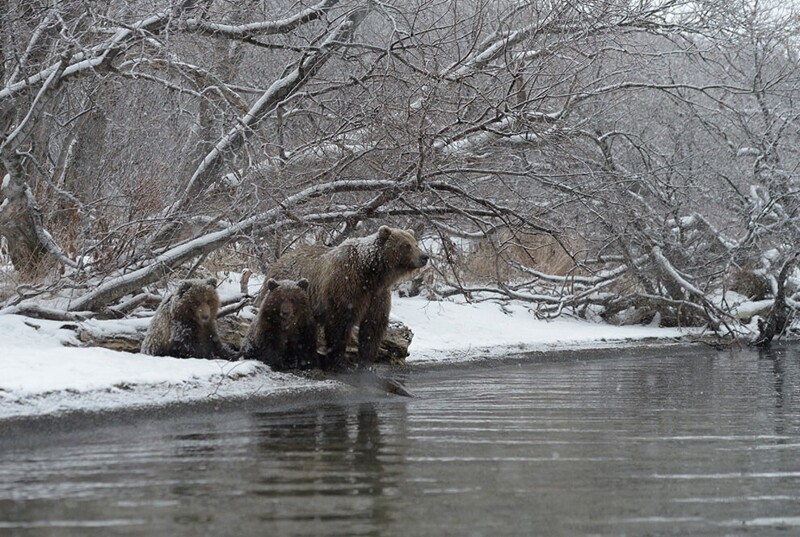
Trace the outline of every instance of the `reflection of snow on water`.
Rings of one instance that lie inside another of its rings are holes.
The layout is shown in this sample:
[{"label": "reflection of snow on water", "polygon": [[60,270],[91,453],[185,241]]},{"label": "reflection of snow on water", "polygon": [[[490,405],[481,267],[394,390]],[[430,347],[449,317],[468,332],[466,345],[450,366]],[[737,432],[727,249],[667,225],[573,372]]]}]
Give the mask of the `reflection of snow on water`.
[{"label": "reflection of snow on water", "polygon": [[655,474],[648,476],[654,479],[673,480],[722,480],[755,479],[761,479],[766,478],[770,479],[779,478],[800,478],[800,472],[733,472],[729,473],[693,474],[671,474],[667,475]]},{"label": "reflection of snow on water", "polygon": [[732,503],[753,502],[764,501],[768,502],[773,501],[800,501],[800,495],[796,496],[784,495],[766,495],[762,496],[743,496],[721,497],[689,498],[678,498],[671,500],[676,503]]},{"label": "reflection of snow on water", "polygon": [[767,527],[778,526],[776,527],[790,526],[795,527],[800,526],[800,516],[794,517],[765,517],[739,521],[733,521],[728,525],[735,526],[742,525],[746,526]]},{"label": "reflection of snow on water", "polygon": [[144,519],[112,519],[108,520],[63,520],[6,522],[0,521],[0,528],[5,529],[24,529],[47,528],[53,529],[58,528],[66,529],[71,528],[113,528],[142,525],[148,522]]}]

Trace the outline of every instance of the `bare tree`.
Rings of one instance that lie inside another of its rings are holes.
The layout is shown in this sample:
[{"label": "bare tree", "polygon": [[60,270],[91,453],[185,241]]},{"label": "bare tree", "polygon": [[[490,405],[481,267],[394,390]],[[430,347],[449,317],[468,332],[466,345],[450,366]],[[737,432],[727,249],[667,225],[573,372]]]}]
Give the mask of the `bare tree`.
[{"label": "bare tree", "polygon": [[[417,222],[448,252],[437,283],[441,293],[478,291],[535,303],[541,315],[596,313],[615,321],[705,324],[717,330],[733,322],[732,311],[712,296],[746,271],[769,281],[781,264],[767,262],[771,251],[785,252],[796,236],[795,84],[797,65],[790,7],[775,13],[762,3],[686,2],[676,0],[620,1],[387,2],[330,0],[300,3],[253,0],[236,7],[219,1],[100,2],[9,2],[3,10],[0,156],[7,175],[0,210],[0,230],[17,273],[47,283],[71,298],[66,310],[99,312],[188,264],[245,244],[267,262],[294,240],[311,233],[335,243],[378,218],[402,225]],[[7,309],[35,299],[28,290],[7,298]]]}]

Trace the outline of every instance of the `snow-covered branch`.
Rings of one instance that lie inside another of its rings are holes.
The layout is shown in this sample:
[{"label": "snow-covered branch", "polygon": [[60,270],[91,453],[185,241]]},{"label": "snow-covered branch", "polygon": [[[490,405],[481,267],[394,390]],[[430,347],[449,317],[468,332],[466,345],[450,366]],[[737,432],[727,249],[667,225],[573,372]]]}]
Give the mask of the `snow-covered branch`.
[{"label": "snow-covered branch", "polygon": [[35,122],[47,101],[46,96],[51,93],[65,69],[65,62],[62,61],[57,64],[40,89],[37,93],[29,110],[18,126],[7,136],[0,142],[0,154],[10,156],[24,142],[28,135],[35,127]]},{"label": "snow-covered branch", "polygon": [[[512,263],[513,267],[521,272],[542,281],[567,285],[593,286],[593,285],[615,279],[627,273],[629,269],[627,265],[623,264],[613,269],[610,269],[598,271],[591,276],[585,276],[574,274],[563,276],[544,273],[518,263]],[[637,261],[644,262],[644,257]]]},{"label": "snow-covered branch", "polygon": [[118,28],[109,40],[86,51],[74,54],[67,61],[59,60],[48,67],[17,82],[9,82],[0,92],[0,101],[13,97],[19,93],[38,86],[51,78],[54,73],[59,72],[58,78],[63,79],[99,68],[101,65],[108,64],[131,45],[136,40],[151,33],[157,33],[165,27],[169,20],[169,15],[165,13],[159,13],[141,20],[125,28]]},{"label": "snow-covered branch", "polygon": [[497,36],[495,40],[483,43],[483,46],[464,60],[459,62],[444,69],[439,75],[443,78],[459,79],[479,71],[492,61],[506,54],[509,49],[529,36],[532,32],[540,27],[540,23],[535,23],[527,26],[519,30],[509,32],[505,35]]},{"label": "snow-covered branch", "polygon": [[169,210],[167,219],[184,208],[192,198],[208,186],[210,182],[220,178],[224,157],[229,153],[237,150],[252,133],[259,123],[284,100],[301,87],[327,62],[340,43],[346,41],[367,15],[367,9],[360,9],[351,13],[332,30],[318,48],[308,53],[285,75],[273,83],[247,112],[237,122],[236,126],[219,139],[212,149],[200,162],[178,200]]},{"label": "snow-covered branch", "polygon": [[34,216],[33,221],[34,229],[40,243],[44,248],[58,259],[64,265],[74,268],[78,268],[78,263],[66,255],[57,244],[50,233],[44,227],[40,213],[29,187],[25,184],[24,193],[28,213]]},{"label": "snow-covered branch", "polygon": [[665,275],[683,288],[687,292],[696,297],[701,298],[705,296],[705,293],[684,278],[667,259],[659,246],[653,246],[652,253],[654,259]]},{"label": "snow-covered branch", "polygon": [[[213,251],[240,235],[264,228],[273,223],[286,211],[322,195],[329,195],[335,192],[353,192],[394,187],[395,183],[391,181],[338,181],[310,187],[285,198],[280,206],[244,219],[221,230],[201,236],[167,250],[134,271],[115,277],[75,300],[70,304],[69,311],[96,310],[169,274],[174,268],[191,259]],[[281,222],[281,227],[296,222],[296,218]]]},{"label": "snow-covered branch", "polygon": [[232,24],[220,23],[198,18],[190,18],[181,22],[181,29],[191,32],[205,33],[235,39],[265,35],[270,35],[290,32],[299,26],[320,18],[335,5],[339,3],[339,0],[324,0],[291,16],[282,19],[270,21],[261,21],[243,24]]}]

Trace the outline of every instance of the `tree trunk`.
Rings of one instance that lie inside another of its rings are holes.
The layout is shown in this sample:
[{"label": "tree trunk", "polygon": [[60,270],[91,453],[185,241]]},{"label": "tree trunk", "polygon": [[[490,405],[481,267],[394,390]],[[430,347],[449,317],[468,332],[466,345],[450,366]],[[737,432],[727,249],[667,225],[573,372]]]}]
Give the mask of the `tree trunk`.
[{"label": "tree trunk", "polygon": [[790,313],[786,303],[785,294],[785,282],[790,270],[792,269],[797,261],[797,254],[796,254],[785,263],[777,278],[777,289],[774,303],[768,314],[766,321],[759,320],[758,325],[760,334],[753,344],[760,347],[768,347],[774,337],[782,334],[788,325],[790,318]]},{"label": "tree trunk", "polygon": [[0,235],[6,238],[10,257],[13,265],[23,279],[32,280],[40,278],[55,265],[55,256],[51,254],[43,243],[37,229],[41,229],[41,215],[27,183],[22,180],[22,167],[17,163],[5,161],[6,172],[0,183]]}]

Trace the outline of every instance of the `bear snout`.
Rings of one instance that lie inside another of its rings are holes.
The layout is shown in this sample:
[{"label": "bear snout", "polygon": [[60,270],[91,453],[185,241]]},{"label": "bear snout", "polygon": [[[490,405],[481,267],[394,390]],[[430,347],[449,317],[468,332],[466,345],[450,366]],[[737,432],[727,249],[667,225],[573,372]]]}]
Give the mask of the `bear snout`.
[{"label": "bear snout", "polygon": [[207,304],[202,304],[197,308],[196,313],[196,317],[201,324],[207,324],[211,320],[212,316],[212,312],[211,307]]},{"label": "bear snout", "polygon": [[429,256],[428,255],[423,253],[419,256],[418,261],[418,268],[420,268],[426,265],[429,260]]},{"label": "bear snout", "polygon": [[285,320],[291,320],[294,316],[294,310],[293,306],[289,303],[281,304],[280,311],[280,317]]}]

